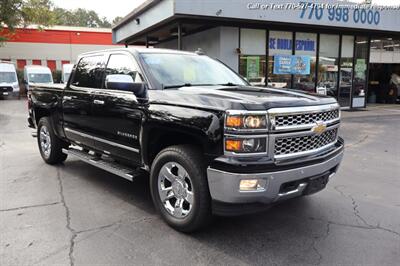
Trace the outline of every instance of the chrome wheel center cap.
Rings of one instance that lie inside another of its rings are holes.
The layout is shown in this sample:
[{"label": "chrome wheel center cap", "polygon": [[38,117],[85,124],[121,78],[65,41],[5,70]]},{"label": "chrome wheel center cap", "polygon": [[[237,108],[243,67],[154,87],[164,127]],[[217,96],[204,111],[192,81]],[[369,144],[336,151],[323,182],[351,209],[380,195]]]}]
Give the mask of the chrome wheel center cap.
[{"label": "chrome wheel center cap", "polygon": [[172,186],[172,190],[175,196],[179,198],[184,198],[186,195],[186,190],[183,182],[179,180],[177,180],[173,182]]}]

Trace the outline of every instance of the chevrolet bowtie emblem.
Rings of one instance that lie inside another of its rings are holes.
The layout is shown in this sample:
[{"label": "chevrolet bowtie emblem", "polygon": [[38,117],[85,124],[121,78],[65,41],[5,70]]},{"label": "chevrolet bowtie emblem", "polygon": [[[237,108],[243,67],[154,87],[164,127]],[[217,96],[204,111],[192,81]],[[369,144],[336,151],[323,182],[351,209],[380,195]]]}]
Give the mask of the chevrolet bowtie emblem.
[{"label": "chevrolet bowtie emblem", "polygon": [[312,127],[311,131],[315,133],[316,135],[320,135],[326,131],[327,125],[323,122],[316,122],[316,124]]}]

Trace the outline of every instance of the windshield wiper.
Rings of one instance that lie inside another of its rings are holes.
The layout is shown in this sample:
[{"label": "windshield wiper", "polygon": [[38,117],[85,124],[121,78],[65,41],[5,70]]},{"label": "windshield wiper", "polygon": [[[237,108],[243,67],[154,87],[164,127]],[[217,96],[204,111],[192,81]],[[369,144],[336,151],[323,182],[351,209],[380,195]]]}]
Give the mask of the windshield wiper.
[{"label": "windshield wiper", "polygon": [[217,85],[224,86],[242,86],[244,85],[237,84],[231,83],[233,82],[228,82],[223,84],[219,84]]},{"label": "windshield wiper", "polygon": [[169,89],[185,87],[200,86],[213,86],[213,84],[199,84],[183,83],[185,84],[173,85],[162,85],[162,88],[165,89]]}]

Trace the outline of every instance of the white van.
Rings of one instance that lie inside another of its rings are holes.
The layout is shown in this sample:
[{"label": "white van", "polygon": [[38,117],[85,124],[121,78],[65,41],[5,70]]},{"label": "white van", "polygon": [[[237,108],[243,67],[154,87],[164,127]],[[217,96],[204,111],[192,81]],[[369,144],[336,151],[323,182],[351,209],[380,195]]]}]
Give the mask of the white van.
[{"label": "white van", "polygon": [[54,84],[53,79],[51,71],[48,67],[44,66],[34,65],[28,65],[24,67],[24,83],[26,87],[26,91],[29,91],[29,86],[35,83],[37,83]]},{"label": "white van", "polygon": [[67,83],[70,75],[72,71],[74,64],[65,64],[62,66],[62,70],[61,83]]},{"label": "white van", "polygon": [[16,71],[15,67],[13,63],[0,61],[0,98],[13,94],[15,96],[19,95],[20,88],[19,85]]}]

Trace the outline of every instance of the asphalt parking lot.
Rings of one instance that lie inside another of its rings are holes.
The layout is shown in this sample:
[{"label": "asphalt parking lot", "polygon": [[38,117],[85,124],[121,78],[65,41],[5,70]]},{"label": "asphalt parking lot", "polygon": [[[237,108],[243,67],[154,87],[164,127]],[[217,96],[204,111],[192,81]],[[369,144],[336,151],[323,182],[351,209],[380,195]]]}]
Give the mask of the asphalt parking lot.
[{"label": "asphalt parking lot", "polygon": [[341,132],[346,142],[345,157],[339,172],[330,182],[327,189],[314,195],[285,202],[261,214],[232,218],[218,218],[206,229],[191,235],[179,233],[168,227],[155,212],[151,202],[147,178],[138,178],[132,183],[76,160],[68,159],[63,166],[47,166],[42,160],[36,147],[36,139],[32,138],[26,122],[26,100],[0,100],[0,265],[79,265],[98,264],[121,265],[155,265],[221,264],[228,265],[256,264],[269,265],[400,265],[400,106],[374,107],[362,112],[343,112],[343,123]]}]

